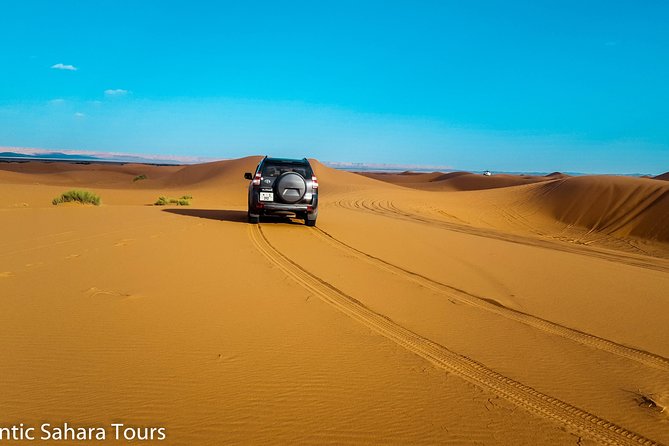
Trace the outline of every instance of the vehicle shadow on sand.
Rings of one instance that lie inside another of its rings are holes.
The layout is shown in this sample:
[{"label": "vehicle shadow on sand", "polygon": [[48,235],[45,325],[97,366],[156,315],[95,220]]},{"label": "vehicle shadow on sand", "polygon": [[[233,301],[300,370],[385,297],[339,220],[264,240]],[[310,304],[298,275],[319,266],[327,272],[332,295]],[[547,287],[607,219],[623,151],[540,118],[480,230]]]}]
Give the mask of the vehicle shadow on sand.
[{"label": "vehicle shadow on sand", "polygon": [[[201,218],[221,221],[225,221],[248,224],[247,213],[248,212],[240,210],[208,209],[188,209],[181,208],[177,209],[164,209],[161,211],[173,214],[191,217]],[[261,217],[261,222],[271,224],[275,223],[292,224],[299,225],[304,223],[295,221],[294,221],[287,217]]]},{"label": "vehicle shadow on sand", "polygon": [[239,210],[193,209],[164,209],[161,211],[173,214],[192,217],[223,221],[227,221],[241,223],[247,223],[247,212]]}]

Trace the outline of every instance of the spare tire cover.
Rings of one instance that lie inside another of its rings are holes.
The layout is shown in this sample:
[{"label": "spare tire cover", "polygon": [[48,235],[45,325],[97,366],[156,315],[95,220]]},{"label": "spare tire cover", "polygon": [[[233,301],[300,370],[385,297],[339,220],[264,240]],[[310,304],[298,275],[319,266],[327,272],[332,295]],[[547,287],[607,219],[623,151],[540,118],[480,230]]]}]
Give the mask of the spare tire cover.
[{"label": "spare tire cover", "polygon": [[299,173],[293,172],[285,172],[278,177],[274,184],[275,192],[281,200],[286,203],[296,203],[302,199],[306,191],[306,181]]}]

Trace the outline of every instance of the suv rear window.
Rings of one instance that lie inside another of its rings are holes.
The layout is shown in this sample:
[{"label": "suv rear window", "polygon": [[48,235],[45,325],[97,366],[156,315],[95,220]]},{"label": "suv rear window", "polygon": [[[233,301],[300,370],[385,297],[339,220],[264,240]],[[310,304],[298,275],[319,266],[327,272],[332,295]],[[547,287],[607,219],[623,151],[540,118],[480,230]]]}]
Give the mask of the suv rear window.
[{"label": "suv rear window", "polygon": [[276,177],[286,172],[296,172],[303,176],[304,178],[311,179],[313,174],[309,165],[303,163],[289,162],[284,162],[268,161],[262,166],[262,177]]}]

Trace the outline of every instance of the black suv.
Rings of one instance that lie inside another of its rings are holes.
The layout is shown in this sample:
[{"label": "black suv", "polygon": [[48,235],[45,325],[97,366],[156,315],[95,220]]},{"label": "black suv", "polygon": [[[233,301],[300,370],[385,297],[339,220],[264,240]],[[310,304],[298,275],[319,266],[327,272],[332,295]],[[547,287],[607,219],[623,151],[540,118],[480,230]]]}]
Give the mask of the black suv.
[{"label": "black suv", "polygon": [[265,157],[258,165],[254,174],[248,172],[243,176],[250,181],[248,192],[248,222],[258,224],[261,215],[293,216],[304,219],[307,226],[315,226],[318,213],[318,183],[310,164],[306,158],[299,160],[295,159],[273,158]]}]

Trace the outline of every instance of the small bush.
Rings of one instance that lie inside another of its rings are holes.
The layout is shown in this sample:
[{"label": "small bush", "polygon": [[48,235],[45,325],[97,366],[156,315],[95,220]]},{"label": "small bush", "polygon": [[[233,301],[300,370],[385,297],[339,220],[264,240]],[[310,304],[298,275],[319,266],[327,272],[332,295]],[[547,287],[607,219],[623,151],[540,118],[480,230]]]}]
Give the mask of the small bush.
[{"label": "small bush", "polygon": [[61,203],[72,202],[79,202],[83,204],[92,204],[98,206],[101,201],[99,196],[88,191],[76,190],[71,190],[64,193],[59,197],[52,200],[52,205],[57,205]]},{"label": "small bush", "polygon": [[169,200],[165,197],[162,196],[158,198],[158,199],[154,204],[154,205],[161,206],[169,204]]},{"label": "small bush", "polygon": [[182,206],[186,206],[191,205],[189,201],[193,197],[185,195],[178,199],[171,198],[167,198],[163,196],[159,197],[157,201],[153,205],[162,206],[171,204],[173,205]]},{"label": "small bush", "polygon": [[147,175],[143,174],[136,176],[133,180],[133,182],[138,182],[136,181],[144,180],[148,179]]}]

